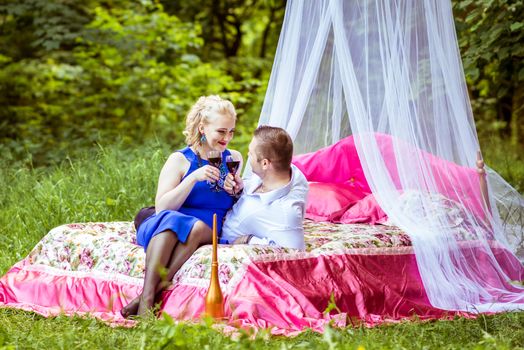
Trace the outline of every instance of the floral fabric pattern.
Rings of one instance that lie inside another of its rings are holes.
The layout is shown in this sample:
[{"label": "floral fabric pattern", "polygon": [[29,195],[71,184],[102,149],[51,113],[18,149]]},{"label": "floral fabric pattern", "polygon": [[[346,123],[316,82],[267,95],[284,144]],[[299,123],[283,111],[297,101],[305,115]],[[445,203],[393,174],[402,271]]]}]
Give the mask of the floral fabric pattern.
[{"label": "floral fabric pattern", "polygon": [[[145,254],[142,247],[136,245],[136,232],[131,222],[111,222],[109,223],[83,223],[62,225],[51,230],[37,245],[30,254],[28,258],[31,264],[42,265],[66,271],[95,272],[114,275],[119,274],[136,278],[143,278],[145,267]],[[304,224],[305,230],[306,252],[301,252],[290,248],[256,245],[220,245],[218,251],[220,284],[226,291],[242,277],[246,268],[251,262],[284,259],[300,259],[347,249],[404,247],[411,245],[409,237],[398,228],[390,226],[357,224],[347,225],[328,223],[321,223],[305,220]],[[173,282],[183,284],[207,287],[211,269],[211,246],[207,245],[198,249],[182,267],[174,277]]]},{"label": "floral fabric pattern", "polygon": [[408,235],[399,228],[394,226],[361,224],[339,224],[324,222],[316,222],[305,219],[304,226],[306,233],[306,251],[314,253],[320,253],[327,254],[331,251],[338,249],[379,248],[407,247],[411,246],[411,241]]},{"label": "floral fabric pattern", "polygon": [[62,225],[51,230],[35,247],[28,257],[31,264],[47,266],[69,271],[96,271],[111,274],[123,274],[131,277],[142,278],[145,267],[145,255],[142,247],[136,245],[136,233],[132,222],[112,222],[108,223],[83,223]]}]

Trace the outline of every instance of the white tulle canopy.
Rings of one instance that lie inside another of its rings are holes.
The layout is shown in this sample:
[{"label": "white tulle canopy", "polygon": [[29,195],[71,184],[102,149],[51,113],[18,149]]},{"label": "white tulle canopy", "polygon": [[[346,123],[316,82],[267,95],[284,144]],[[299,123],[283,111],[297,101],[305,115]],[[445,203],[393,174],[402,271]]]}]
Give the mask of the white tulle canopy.
[{"label": "white tulle canopy", "polygon": [[[521,267],[524,256],[524,199],[494,171],[488,169],[488,183],[489,203],[483,203],[476,168],[479,146],[458,48],[450,1],[444,0],[288,0],[285,18],[260,122],[285,128],[294,137],[296,153],[312,152],[352,134],[367,182],[389,219],[410,235],[425,289],[433,306],[449,310],[462,310],[472,312],[524,309],[524,288],[515,281],[514,271]],[[464,210],[456,211],[441,203],[444,196]],[[387,153],[380,140],[387,136],[390,145]]]}]

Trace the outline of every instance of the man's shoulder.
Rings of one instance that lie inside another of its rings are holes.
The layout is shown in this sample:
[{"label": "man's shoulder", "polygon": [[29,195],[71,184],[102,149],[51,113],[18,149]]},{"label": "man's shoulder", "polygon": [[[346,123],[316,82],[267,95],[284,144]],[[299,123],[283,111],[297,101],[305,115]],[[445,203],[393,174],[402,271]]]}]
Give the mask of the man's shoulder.
[{"label": "man's shoulder", "polygon": [[307,199],[308,189],[309,191],[309,185],[307,180],[302,172],[296,166],[292,165],[292,170],[293,174],[291,186],[290,191],[279,201],[282,211],[289,215],[296,213],[303,213]]},{"label": "man's shoulder", "polygon": [[305,201],[309,187],[308,181],[305,176],[300,170],[300,169],[292,164],[292,170],[293,174],[292,187],[289,194],[289,197],[303,197],[304,202]]},{"label": "man's shoulder", "polygon": [[293,181],[293,185],[309,187],[308,182],[305,176],[299,168],[293,164],[291,164],[292,173]]}]

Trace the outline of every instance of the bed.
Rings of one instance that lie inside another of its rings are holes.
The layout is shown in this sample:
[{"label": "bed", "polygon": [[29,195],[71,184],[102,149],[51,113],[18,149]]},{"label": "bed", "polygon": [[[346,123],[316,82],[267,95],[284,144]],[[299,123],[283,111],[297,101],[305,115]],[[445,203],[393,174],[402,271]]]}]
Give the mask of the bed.
[{"label": "bed", "polygon": [[[397,227],[385,225],[351,224],[338,224],[305,220],[306,251],[267,246],[219,245],[219,278],[224,297],[226,322],[238,327],[269,328],[273,334],[292,334],[308,328],[321,331],[328,321],[340,326],[359,323],[368,325],[413,318],[422,319],[448,317],[455,314],[431,307],[421,282],[409,236]],[[119,310],[138,294],[142,288],[145,256],[143,249],[135,244],[135,230],[131,222],[67,224],[54,228],[39,242],[27,257],[16,264],[0,280],[0,305],[36,312],[44,316],[86,314],[116,325],[128,322],[120,316]],[[209,284],[211,264],[211,245],[199,248],[174,277],[172,286],[163,294],[162,310],[179,320],[196,320],[204,311],[205,295]],[[495,249],[500,255],[505,255],[505,249]]]},{"label": "bed", "polygon": [[[295,157],[294,162],[311,182],[304,223],[306,251],[271,246],[241,245],[219,245],[219,281],[224,297],[226,323],[234,326],[258,329],[267,328],[274,334],[292,335],[309,328],[321,332],[328,323],[342,326],[358,324],[373,325],[410,319],[430,319],[452,317],[463,313],[446,311],[432,306],[422,282],[410,236],[388,219],[371,192],[361,168],[352,137],[348,137],[333,145],[313,153]],[[0,280],[0,306],[17,308],[36,312],[45,316],[87,314],[115,325],[134,323],[122,318],[119,310],[142,291],[145,251],[135,243],[136,233],[132,222],[66,224],[52,229],[35,247],[26,258],[15,264]],[[507,290],[518,289],[510,283],[524,280],[524,267],[517,257],[492,236],[489,221],[484,219],[483,200],[478,188],[486,187],[481,166],[477,169],[465,168],[427,154],[428,163],[443,176],[434,193],[410,190],[402,191],[395,204],[418,216],[419,222],[430,224],[437,221],[455,243],[453,247],[465,261],[472,261],[469,272],[484,279],[488,285]],[[178,320],[197,320],[203,314],[207,289],[210,279],[212,246],[208,245],[199,248],[174,276],[172,285],[162,295],[162,310]],[[391,137],[376,135],[387,158],[391,148]],[[429,203],[432,210],[416,211],[422,203]],[[395,167],[393,163],[390,167],[395,179]],[[459,191],[452,184],[463,184]]]}]

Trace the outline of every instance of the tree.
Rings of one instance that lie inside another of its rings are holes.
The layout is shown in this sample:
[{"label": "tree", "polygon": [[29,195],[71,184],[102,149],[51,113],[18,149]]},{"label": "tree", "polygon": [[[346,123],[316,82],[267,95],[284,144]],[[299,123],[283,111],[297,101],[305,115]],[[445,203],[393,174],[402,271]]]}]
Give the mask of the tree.
[{"label": "tree", "polygon": [[[107,143],[122,140],[129,143],[143,140],[155,134],[177,145],[182,142],[179,130],[187,110],[197,97],[212,91],[219,93],[231,84],[231,78],[208,63],[203,63],[195,53],[202,44],[199,27],[164,12],[161,5],[144,0],[140,3],[116,7],[97,6],[89,10],[90,21],[82,26],[73,40],[62,41],[57,45],[52,45],[29,57],[0,55],[0,104],[5,107],[0,110],[0,151],[9,158],[19,159],[30,153],[33,164],[38,165],[63,158],[68,152],[100,142]],[[15,13],[8,18],[10,24],[22,22]],[[28,24],[27,31],[36,30],[32,24]]]},{"label": "tree", "polygon": [[479,123],[479,129],[489,132],[500,131],[504,135],[509,136],[512,144],[517,145],[522,142],[524,115],[524,2],[512,0],[454,0],[453,4],[460,47],[475,116]]}]

